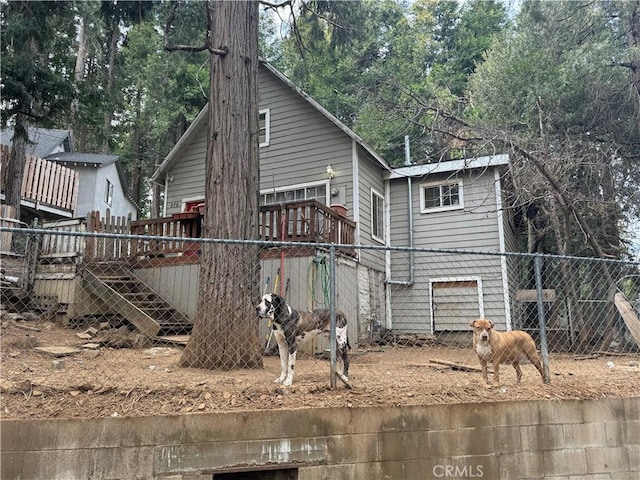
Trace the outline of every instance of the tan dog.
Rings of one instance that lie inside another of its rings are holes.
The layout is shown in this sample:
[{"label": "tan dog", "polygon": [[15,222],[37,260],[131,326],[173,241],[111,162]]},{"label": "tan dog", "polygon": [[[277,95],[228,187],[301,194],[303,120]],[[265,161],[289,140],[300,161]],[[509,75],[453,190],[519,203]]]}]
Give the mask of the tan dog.
[{"label": "tan dog", "polygon": [[473,330],[473,345],[479,359],[485,384],[488,384],[487,364],[492,362],[493,366],[495,383],[499,385],[499,364],[504,363],[511,363],[515,369],[517,376],[517,384],[521,381],[522,373],[520,367],[520,360],[528,359],[539,371],[544,381],[544,370],[536,349],[535,343],[531,336],[523,331],[499,332],[493,329],[494,325],[490,320],[479,318],[469,323]]}]

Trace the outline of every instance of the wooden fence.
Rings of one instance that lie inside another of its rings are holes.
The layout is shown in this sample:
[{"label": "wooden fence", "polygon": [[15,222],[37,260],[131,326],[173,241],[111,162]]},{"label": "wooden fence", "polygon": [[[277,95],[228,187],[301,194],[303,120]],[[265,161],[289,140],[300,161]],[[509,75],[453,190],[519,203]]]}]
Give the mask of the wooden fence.
[{"label": "wooden fence", "polygon": [[130,234],[131,214],[127,217],[112,217],[108,208],[106,214],[103,218],[98,211],[91,211],[86,218],[81,218],[48,222],[42,225],[42,229],[55,230],[56,233],[44,234],[41,241],[40,254],[46,256],[80,256],[86,261],[112,260],[126,258],[130,255],[131,249],[128,240],[109,238],[69,235],[61,234],[56,232],[93,232],[121,234]]},{"label": "wooden fence", "polygon": [[[2,204],[0,207],[0,226],[14,228],[19,226],[19,221],[15,218],[16,216],[15,208],[11,206]],[[0,233],[0,252],[11,252],[12,248],[12,241],[13,233],[4,231]]]},{"label": "wooden fence", "polygon": [[[138,220],[131,222],[131,234],[141,236],[160,236],[180,238],[200,238],[202,229],[202,214],[198,212],[185,212],[174,214],[170,217]],[[183,254],[191,256],[196,254],[200,246],[195,242],[176,240],[158,241],[141,240],[134,242],[133,251],[139,256],[150,256]]]},{"label": "wooden fence", "polygon": [[[72,216],[76,211],[79,186],[79,174],[75,171],[62,165],[27,154],[25,162],[21,193],[22,201],[33,204],[37,210],[40,205],[44,205],[66,211]],[[0,163],[2,171],[6,172],[11,152],[11,147],[4,145],[0,145]],[[5,192],[5,173],[0,176],[0,189]]]},{"label": "wooden fence", "polygon": [[[132,246],[132,241],[126,239],[114,238],[88,237],[86,242],[85,261],[104,261],[122,259],[131,257],[134,252]],[[120,217],[112,216],[109,209],[107,209],[105,216],[101,217],[99,211],[93,211],[88,214],[87,219],[87,232],[96,232],[125,235],[131,234],[131,213],[126,217]]]},{"label": "wooden fence", "polygon": [[182,214],[175,214],[171,217],[132,221],[131,217],[112,216],[108,208],[104,217],[97,211],[90,212],[86,218],[54,221],[43,224],[42,228],[54,230],[58,232],[92,232],[119,235],[137,235],[141,240],[81,235],[77,236],[55,233],[43,235],[40,254],[51,257],[78,256],[89,262],[120,260],[132,260],[137,257],[145,257],[149,258],[188,255],[196,255],[199,247],[196,243],[181,240],[169,241],[150,240],[145,236],[160,236],[182,238],[198,238],[200,233],[200,214],[193,212]]},{"label": "wooden fence", "polygon": [[[69,255],[84,255],[86,237],[80,236],[53,234],[46,234],[42,236],[42,242],[40,248],[40,255],[53,256],[58,255],[62,256]],[[84,219],[71,219],[43,223],[42,228],[65,232],[86,232],[86,223]]]}]

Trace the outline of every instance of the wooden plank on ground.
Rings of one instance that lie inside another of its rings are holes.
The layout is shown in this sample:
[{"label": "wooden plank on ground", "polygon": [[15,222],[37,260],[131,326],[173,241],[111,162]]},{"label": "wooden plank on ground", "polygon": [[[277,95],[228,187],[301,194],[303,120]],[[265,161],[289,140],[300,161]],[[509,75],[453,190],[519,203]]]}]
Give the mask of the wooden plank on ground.
[{"label": "wooden plank on ground", "polygon": [[442,360],[434,359],[430,359],[429,362],[439,365],[449,366],[452,370],[456,370],[474,372],[481,372],[482,370],[481,368],[453,362]]},{"label": "wooden plank on ground", "polygon": [[637,345],[640,346],[640,321],[636,312],[635,312],[633,307],[624,294],[620,293],[616,293],[614,297],[614,302],[619,312],[626,324]]},{"label": "wooden plank on ground", "polygon": [[153,339],[160,342],[162,342],[173,344],[185,345],[189,342],[190,335],[165,335],[163,336],[158,336]]}]

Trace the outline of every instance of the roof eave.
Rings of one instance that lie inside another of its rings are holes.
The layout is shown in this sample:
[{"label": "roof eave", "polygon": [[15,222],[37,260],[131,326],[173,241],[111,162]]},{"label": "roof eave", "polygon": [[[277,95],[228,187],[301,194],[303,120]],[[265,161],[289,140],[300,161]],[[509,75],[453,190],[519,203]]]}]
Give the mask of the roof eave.
[{"label": "roof eave", "polygon": [[396,168],[384,175],[385,180],[398,179],[396,178],[417,177],[433,174],[460,171],[472,169],[495,167],[509,164],[509,154],[499,154],[472,158],[439,162],[431,164],[422,164]]}]

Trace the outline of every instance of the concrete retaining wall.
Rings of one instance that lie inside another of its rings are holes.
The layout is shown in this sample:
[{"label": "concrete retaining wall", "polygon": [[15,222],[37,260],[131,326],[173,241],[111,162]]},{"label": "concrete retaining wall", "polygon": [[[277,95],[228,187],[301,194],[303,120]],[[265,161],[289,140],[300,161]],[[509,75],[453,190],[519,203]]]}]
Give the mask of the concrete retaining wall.
[{"label": "concrete retaining wall", "polygon": [[633,398],[584,401],[543,401],[399,407],[308,409],[293,411],[249,412],[130,418],[19,420],[1,420],[1,458],[0,475],[1,479],[211,479],[213,474],[232,471],[257,471],[269,468],[293,468],[300,480],[484,478],[489,479],[544,479],[637,480],[640,475],[640,397]]}]

